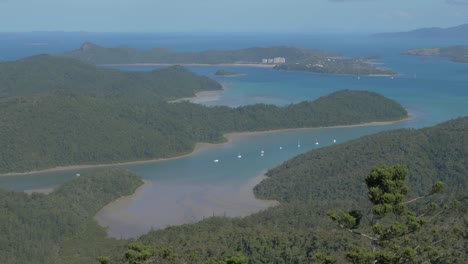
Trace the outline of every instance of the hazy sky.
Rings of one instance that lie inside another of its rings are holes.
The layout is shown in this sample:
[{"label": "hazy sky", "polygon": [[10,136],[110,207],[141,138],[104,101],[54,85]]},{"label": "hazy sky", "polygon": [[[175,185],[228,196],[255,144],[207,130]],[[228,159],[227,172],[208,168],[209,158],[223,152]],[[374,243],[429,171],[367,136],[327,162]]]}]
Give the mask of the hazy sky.
[{"label": "hazy sky", "polygon": [[23,31],[82,31],[105,32],[257,32],[363,32],[395,31],[434,26],[445,27],[468,23],[468,0],[0,0],[0,32]]}]

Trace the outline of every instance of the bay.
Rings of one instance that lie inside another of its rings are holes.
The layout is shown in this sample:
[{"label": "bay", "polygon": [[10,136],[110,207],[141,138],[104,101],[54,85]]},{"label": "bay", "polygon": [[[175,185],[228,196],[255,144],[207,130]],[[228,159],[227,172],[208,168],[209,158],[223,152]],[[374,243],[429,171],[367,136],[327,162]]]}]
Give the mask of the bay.
[{"label": "bay", "polygon": [[[109,227],[109,235],[116,237],[134,237],[145,233],[151,229],[163,228],[170,225],[194,222],[212,215],[242,216],[267,208],[275,203],[255,200],[251,189],[266,170],[304,152],[333,144],[335,138],[338,144],[370,134],[392,129],[428,127],[453,118],[468,115],[468,64],[456,64],[441,58],[424,58],[403,56],[399,53],[408,48],[460,44],[457,40],[444,41],[436,40],[383,40],[360,36],[306,36],[302,35],[234,36],[201,36],[136,34],[99,34],[77,33],[67,40],[59,41],[59,33],[42,35],[37,32],[35,36],[22,35],[12,40],[1,49],[0,58],[13,59],[38,51],[57,53],[79,46],[79,43],[90,38],[108,46],[128,43],[136,48],[146,48],[160,46],[182,50],[200,50],[212,48],[227,49],[262,45],[267,46],[283,44],[304,47],[316,47],[341,52],[347,56],[382,56],[377,62],[400,73],[397,77],[366,77],[326,75],[296,72],[278,72],[263,68],[237,67],[222,67],[245,75],[234,77],[217,77],[212,74],[221,67],[187,67],[192,71],[219,80],[226,90],[206,98],[199,98],[198,102],[208,105],[221,105],[236,106],[258,103],[285,105],[305,100],[312,100],[341,89],[354,89],[375,91],[400,102],[414,116],[411,120],[389,125],[378,125],[344,128],[307,129],[237,135],[228,143],[209,146],[191,155],[180,158],[148,163],[117,166],[132,171],[140,175],[149,182],[133,196],[120,199],[105,207],[95,218],[101,225]],[[51,188],[93,169],[78,169],[17,176],[0,177],[0,187],[19,191]],[[12,43],[26,43],[36,43],[44,39],[44,45],[35,45],[31,51],[20,45],[14,48]],[[115,67],[122,70],[148,71],[158,67]],[[8,54],[8,48],[15,51]],[[5,34],[0,34],[0,38],[5,38]]]}]

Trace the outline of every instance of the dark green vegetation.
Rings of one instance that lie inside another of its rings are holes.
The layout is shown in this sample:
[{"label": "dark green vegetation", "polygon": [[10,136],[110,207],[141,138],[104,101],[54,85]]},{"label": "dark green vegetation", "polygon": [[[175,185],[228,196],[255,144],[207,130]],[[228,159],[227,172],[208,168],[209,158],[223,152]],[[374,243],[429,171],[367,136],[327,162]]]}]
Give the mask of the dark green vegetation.
[{"label": "dark green vegetation", "polygon": [[223,69],[221,69],[215,72],[216,77],[217,76],[237,76],[241,74],[234,72],[230,72]]},{"label": "dark green vegetation", "polygon": [[422,38],[466,38],[468,35],[468,24],[463,24],[461,25],[452,27],[444,28],[432,27],[434,28],[423,28],[410,31],[406,32],[386,33],[380,33],[373,36],[380,37],[399,37]]},{"label": "dark green vegetation", "polygon": [[[443,182],[437,180],[428,194],[408,201],[403,201],[409,190],[405,183],[407,172],[406,167],[399,165],[391,167],[384,166],[372,169],[371,173],[365,179],[368,190],[368,197],[373,205],[371,227],[366,229],[371,231],[370,235],[361,232],[361,221],[364,215],[360,210],[352,210],[348,212],[339,213],[330,210],[326,213],[332,220],[338,223],[338,227],[351,233],[369,239],[370,247],[363,247],[351,246],[346,255],[347,259],[353,263],[420,263],[430,259],[434,260],[451,258],[451,255],[439,254],[436,244],[447,238],[436,241],[418,239],[418,231],[432,219],[443,214],[445,210],[451,209],[448,205],[437,213],[438,204],[434,202],[430,203],[425,214],[419,214],[408,208],[409,204],[441,192],[445,186]],[[451,206],[457,206],[457,202]]]},{"label": "dark green vegetation", "polygon": [[[408,168],[408,175],[404,182],[409,185],[408,197],[398,196],[405,202],[432,192],[434,182],[441,180],[447,184],[443,193],[435,194],[407,205],[410,210],[424,212],[431,222],[419,227],[417,233],[407,235],[413,250],[419,244],[419,256],[433,263],[464,263],[468,256],[468,232],[466,224],[467,197],[468,151],[468,117],[450,121],[434,127],[416,130],[412,129],[397,130],[364,137],[350,142],[321,149],[301,155],[268,172],[270,178],[256,187],[255,192],[260,198],[281,200],[281,205],[241,219],[211,218],[195,224],[178,226],[151,232],[138,240],[156,250],[171,246],[173,254],[177,255],[173,263],[203,263],[209,257],[219,260],[241,253],[249,258],[249,263],[308,263],[313,262],[346,263],[346,251],[370,246],[369,239],[346,232],[337,227],[328,219],[326,212],[330,209],[347,212],[358,207],[364,215],[370,214],[373,204],[368,200],[365,179],[373,167],[388,164],[402,164]],[[372,219],[362,216],[360,225],[372,224]],[[153,263],[164,261],[160,256],[155,256]],[[453,199],[458,199],[460,204],[453,208]],[[431,244],[431,249],[421,246]],[[372,261],[364,261],[359,263],[375,263]],[[443,210],[433,211],[437,206]],[[446,210],[443,204],[449,204]],[[355,219],[359,216],[353,213]],[[360,254],[366,252],[354,251]]]},{"label": "dark green vegetation", "polygon": [[167,100],[193,95],[196,91],[221,89],[220,84],[205,77],[198,76],[178,66],[150,72],[124,72],[99,68],[69,59],[47,56],[39,56],[19,61],[0,64],[0,135],[0,173],[26,171],[68,165],[110,163],[171,157],[191,152],[196,142],[219,142],[224,140],[223,134],[227,132],[254,131],[284,128],[309,127],[356,124],[374,121],[398,120],[407,116],[406,111],[397,103],[374,93],[359,91],[340,91],[312,102],[305,102],[284,107],[268,105],[258,105],[235,108],[223,107],[207,107],[186,102],[169,104]]},{"label": "dark green vegetation", "polygon": [[273,58],[285,58],[286,63],[277,65],[274,69],[279,70],[289,70],[331,74],[371,75],[375,74],[394,75],[395,73],[389,70],[381,69],[373,66],[365,59],[347,59],[343,58],[337,53],[329,52],[316,49],[303,49],[285,46],[280,46],[265,48],[258,47],[235,50],[210,50],[196,53],[188,52],[177,52],[161,48],[142,51],[126,47],[106,48],[87,42],[82,45],[80,49],[65,53],[63,56],[77,59],[92,64],[134,64],[149,63],[172,64],[264,64],[263,60],[272,60],[268,63],[273,66]]},{"label": "dark green vegetation", "polygon": [[462,45],[458,46],[454,46],[442,48],[425,48],[409,50],[402,53],[406,55],[421,56],[436,56],[445,57],[449,59],[454,62],[464,63],[468,63],[468,45]]},{"label": "dark green vegetation", "polygon": [[[110,253],[104,249],[107,244],[113,247],[123,246],[124,242],[105,238],[105,232],[91,219],[103,206],[120,197],[133,193],[142,182],[138,176],[126,171],[116,170],[101,170],[91,174],[83,175],[63,185],[49,195],[34,193],[30,195],[18,192],[0,190],[0,256],[1,262],[10,264],[21,263],[66,263],[73,263],[73,257],[80,257],[81,263],[94,263],[96,255],[104,255]],[[69,253],[73,249],[73,253],[69,255]]]}]

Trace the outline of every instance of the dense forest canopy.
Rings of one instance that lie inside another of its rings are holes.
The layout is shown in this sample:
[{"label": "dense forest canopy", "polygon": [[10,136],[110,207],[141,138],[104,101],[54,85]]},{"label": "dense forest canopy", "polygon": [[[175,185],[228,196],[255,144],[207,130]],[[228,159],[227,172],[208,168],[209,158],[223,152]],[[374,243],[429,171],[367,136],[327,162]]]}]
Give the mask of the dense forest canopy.
[{"label": "dense forest canopy", "polygon": [[[0,246],[0,258],[2,263],[64,263],[60,261],[64,242],[77,237],[86,232],[87,228],[96,224],[91,218],[105,205],[118,198],[133,193],[137,187],[142,184],[140,177],[127,171],[111,169],[113,170],[102,170],[81,176],[63,185],[48,195],[34,193],[30,195],[19,192],[0,190]],[[103,237],[105,233],[100,231]],[[113,245],[119,244],[114,242]]]},{"label": "dense forest canopy", "polygon": [[362,91],[340,91],[311,102],[304,102],[283,107],[261,104],[236,108],[222,107],[210,107],[184,102],[168,104],[167,100],[194,95],[196,91],[221,89],[220,84],[206,77],[196,75],[179,66],[148,72],[123,72],[115,70],[97,68],[74,60],[43,55],[14,62],[0,63],[0,86],[2,97],[0,101],[0,152],[0,173],[28,171],[66,165],[111,163],[171,157],[187,153],[192,150],[196,142],[219,142],[224,140],[222,133],[292,128],[358,124],[367,122],[399,120],[407,116],[406,110],[397,103],[378,94]]}]

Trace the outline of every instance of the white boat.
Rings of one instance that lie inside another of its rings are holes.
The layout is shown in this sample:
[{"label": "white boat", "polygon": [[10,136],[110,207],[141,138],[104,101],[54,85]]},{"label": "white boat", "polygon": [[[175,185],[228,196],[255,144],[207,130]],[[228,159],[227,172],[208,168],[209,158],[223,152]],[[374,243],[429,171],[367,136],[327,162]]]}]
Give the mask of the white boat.
[{"label": "white boat", "polygon": [[333,143],[336,143],[337,142],[336,139],[333,139]]},{"label": "white boat", "polygon": [[214,163],[218,163],[219,161],[220,160],[216,159],[215,158]]},{"label": "white boat", "polygon": [[261,150],[261,154],[264,154],[265,153],[264,150]]},{"label": "white boat", "polygon": [[297,145],[299,149],[301,146],[300,141],[298,141],[298,145]]},{"label": "white boat", "polygon": [[319,143],[317,139],[316,140],[315,145],[319,145]]},{"label": "white boat", "polygon": [[239,153],[237,157],[237,158],[241,159],[239,158],[242,158],[242,155]]},{"label": "white boat", "polygon": [[280,146],[279,149],[282,150],[282,146]]}]

